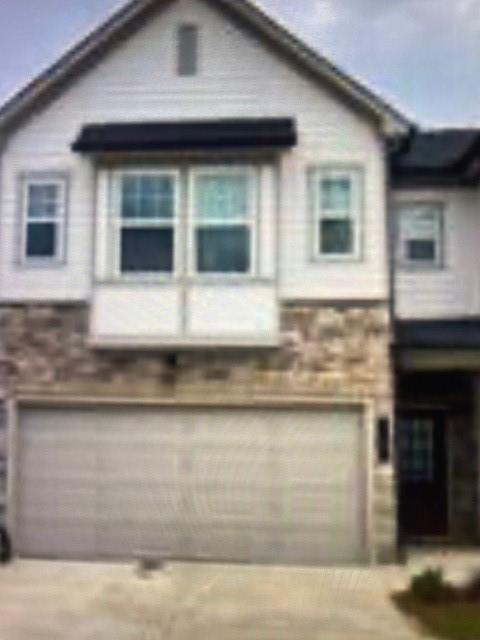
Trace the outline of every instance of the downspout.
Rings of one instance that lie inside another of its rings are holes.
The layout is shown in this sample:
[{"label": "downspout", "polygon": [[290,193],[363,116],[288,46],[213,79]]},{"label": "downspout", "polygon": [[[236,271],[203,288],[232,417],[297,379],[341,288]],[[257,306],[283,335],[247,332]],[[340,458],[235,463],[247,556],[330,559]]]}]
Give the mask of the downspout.
[{"label": "downspout", "polygon": [[397,373],[399,369],[399,354],[396,339],[396,222],[393,212],[394,208],[391,154],[397,153],[408,146],[415,129],[411,127],[407,134],[393,138],[386,138],[384,143],[386,199],[386,236],[388,267],[388,289],[389,313],[391,330],[390,359],[392,370],[392,392],[393,412],[391,430],[391,455],[393,471],[396,513],[396,540],[398,557],[401,558],[401,552],[402,542],[399,527],[399,490],[396,446]]}]

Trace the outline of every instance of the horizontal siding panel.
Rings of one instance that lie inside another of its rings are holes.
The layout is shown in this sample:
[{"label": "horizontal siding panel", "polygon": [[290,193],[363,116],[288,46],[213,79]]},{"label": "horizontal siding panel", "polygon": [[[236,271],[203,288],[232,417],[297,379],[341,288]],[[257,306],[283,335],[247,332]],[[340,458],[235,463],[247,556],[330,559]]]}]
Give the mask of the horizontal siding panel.
[{"label": "horizontal siding panel", "polygon": [[[9,142],[3,163],[0,228],[0,294],[1,298],[89,299],[91,287],[95,185],[88,160],[76,157],[70,151],[70,145],[85,122],[234,117],[290,116],[297,118],[300,143],[294,153],[285,155],[283,181],[280,191],[280,291],[283,298],[374,298],[387,296],[387,265],[384,247],[385,181],[383,173],[383,149],[374,128],[329,90],[314,84],[272,53],[258,41],[229,22],[205,3],[178,0],[116,49],[93,69],[70,86],[66,92],[22,126]],[[363,260],[358,264],[312,265],[304,244],[311,234],[305,196],[306,170],[312,163],[361,163],[366,175],[365,243]],[[19,270],[14,267],[14,227],[17,221],[15,183],[18,172],[41,169],[68,170],[72,176],[72,197],[69,209],[69,249],[67,266],[57,270]],[[195,78],[176,78],[174,35],[181,22],[196,23],[200,26],[200,75]]]}]

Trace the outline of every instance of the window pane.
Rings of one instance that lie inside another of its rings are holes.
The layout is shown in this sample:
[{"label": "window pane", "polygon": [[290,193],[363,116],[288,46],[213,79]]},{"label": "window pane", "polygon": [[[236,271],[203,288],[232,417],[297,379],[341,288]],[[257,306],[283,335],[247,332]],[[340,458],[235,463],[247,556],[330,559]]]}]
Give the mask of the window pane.
[{"label": "window pane", "polygon": [[203,227],[197,230],[197,268],[200,273],[247,273],[250,268],[250,233],[247,227],[237,227],[207,228]]},{"label": "window pane", "polygon": [[412,419],[399,422],[399,430],[400,436],[399,441],[399,448],[401,472],[401,480],[405,482],[430,481],[433,477],[434,471],[433,436],[433,424],[431,420],[427,419]]},{"label": "window pane", "polygon": [[441,210],[431,205],[416,205],[411,208],[405,209],[401,212],[401,229],[404,237],[415,238],[432,238],[436,237],[440,230],[441,224]]},{"label": "window pane", "polygon": [[332,220],[326,219],[320,221],[320,252],[323,254],[349,254],[353,252],[353,222],[348,219],[334,219]]},{"label": "window pane", "polygon": [[174,215],[174,203],[175,193],[174,178],[170,176],[138,175],[126,176],[122,177],[122,217],[128,219],[128,218],[161,219],[172,219]]},{"label": "window pane", "polygon": [[435,242],[431,240],[409,240],[407,243],[407,256],[408,260],[417,261],[435,262],[436,256]]},{"label": "window pane", "polygon": [[59,192],[59,187],[55,184],[32,184],[28,186],[28,205],[27,212],[29,218],[33,218],[52,217],[56,216],[57,212]]},{"label": "window pane", "polygon": [[344,178],[322,178],[320,187],[321,191],[321,207],[322,211],[337,212],[350,212],[351,208],[351,180],[347,177]]},{"label": "window pane", "polygon": [[123,228],[121,234],[121,268],[122,272],[173,272],[174,234],[173,229],[137,228]]},{"label": "window pane", "polygon": [[206,175],[197,177],[196,184],[196,212],[197,218],[223,222],[231,220],[245,219],[248,215],[248,177],[242,173],[237,175]]},{"label": "window pane", "polygon": [[46,257],[55,257],[56,237],[56,223],[28,223],[27,229],[26,256],[33,258],[37,257],[41,258]]}]

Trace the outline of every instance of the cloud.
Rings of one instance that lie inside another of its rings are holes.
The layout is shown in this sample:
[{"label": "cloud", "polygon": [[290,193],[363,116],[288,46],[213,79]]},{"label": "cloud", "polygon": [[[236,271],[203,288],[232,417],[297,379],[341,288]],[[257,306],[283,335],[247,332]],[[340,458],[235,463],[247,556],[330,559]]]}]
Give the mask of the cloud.
[{"label": "cloud", "polygon": [[480,0],[330,0],[328,10],[332,18],[321,20],[315,19],[322,6],[322,0],[296,0],[294,4],[288,0],[263,0],[279,14],[287,17],[289,26],[306,38],[308,42],[346,70],[423,123],[446,124],[480,123],[480,41]]},{"label": "cloud", "polygon": [[335,0],[319,0],[315,3],[314,10],[314,22],[318,28],[322,28],[334,25],[338,18],[338,12],[335,4]]}]

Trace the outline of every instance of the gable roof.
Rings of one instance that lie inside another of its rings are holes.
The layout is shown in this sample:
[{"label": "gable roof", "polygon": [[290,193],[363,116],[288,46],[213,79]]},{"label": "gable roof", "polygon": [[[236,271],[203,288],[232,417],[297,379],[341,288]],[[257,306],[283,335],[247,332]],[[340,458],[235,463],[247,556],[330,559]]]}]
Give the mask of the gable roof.
[{"label": "gable roof", "polygon": [[398,148],[391,156],[391,168],[393,181],[396,186],[469,186],[478,182],[479,176],[480,142],[480,128],[457,128],[455,129],[441,129],[425,131],[415,131],[405,138]]},{"label": "gable roof", "polygon": [[[0,132],[11,129],[35,108],[59,93],[68,81],[90,68],[118,42],[124,39],[143,23],[155,12],[170,5],[175,0],[132,0],[69,50],[57,61],[10,98],[0,109]],[[322,83],[326,83],[339,94],[377,120],[388,133],[404,132],[412,125],[400,112],[310,47],[273,19],[250,0],[204,0],[210,4],[226,12],[231,18],[240,22],[289,59]]]}]

